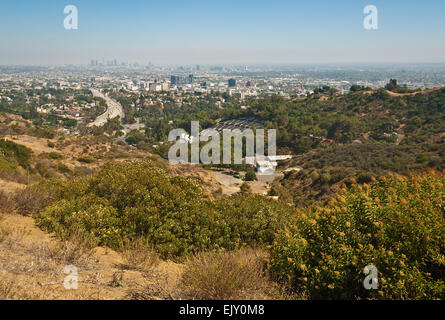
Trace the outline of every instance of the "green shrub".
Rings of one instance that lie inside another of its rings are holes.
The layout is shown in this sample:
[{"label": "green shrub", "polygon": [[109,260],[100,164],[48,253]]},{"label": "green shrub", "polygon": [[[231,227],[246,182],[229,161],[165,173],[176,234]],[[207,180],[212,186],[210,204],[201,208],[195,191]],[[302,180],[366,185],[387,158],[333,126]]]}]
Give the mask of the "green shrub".
[{"label": "green shrub", "polygon": [[67,166],[66,164],[62,163],[58,163],[57,165],[57,169],[60,173],[64,174],[71,175],[74,173],[72,169]]},{"label": "green shrub", "polygon": [[286,188],[276,181],[274,181],[271,185],[271,187],[269,193],[270,196],[278,196],[281,201],[288,203],[293,203],[294,201],[291,193],[288,188]]},{"label": "green shrub", "polygon": [[256,181],[257,179],[257,177],[254,171],[248,171],[247,173],[246,171],[245,177],[245,181]]},{"label": "green shrub", "polygon": [[97,160],[93,157],[89,155],[83,155],[79,157],[78,156],[77,161],[85,163],[92,163],[96,161]]},{"label": "green shrub", "polygon": [[259,247],[268,245],[272,243],[277,232],[285,227],[295,216],[295,211],[293,207],[260,195],[250,194],[238,194],[217,202],[218,210],[221,214],[225,222],[230,228],[231,245],[226,245],[225,248],[235,249],[239,247],[250,246],[254,246]]},{"label": "green shrub", "polygon": [[422,163],[430,161],[429,160],[429,156],[427,154],[421,153],[423,154],[419,154],[416,158],[416,162]]},{"label": "green shrub", "polygon": [[80,166],[76,166],[74,169],[74,173],[73,171],[74,176],[79,177],[87,176],[92,174],[93,172],[93,170],[87,167]]},{"label": "green shrub", "polygon": [[57,160],[65,158],[63,156],[63,155],[57,152],[52,152],[48,154],[48,156],[50,159]]},{"label": "green shrub", "polygon": [[243,194],[247,194],[252,193],[252,189],[249,183],[247,182],[243,182],[241,186],[240,187],[240,192]]},{"label": "green shrub", "polygon": [[[296,222],[280,233],[272,246],[272,270],[279,278],[287,280],[295,291],[306,292],[311,298],[334,299],[378,298],[391,299],[445,299],[445,222],[444,218],[445,196],[445,175],[432,172],[423,174],[413,174],[407,177],[393,176],[384,177],[369,185],[354,185],[348,190],[344,190],[325,207],[315,207],[301,211]],[[363,269],[369,265],[375,265],[378,270],[379,290],[365,290],[363,286]]]},{"label": "green shrub", "polygon": [[149,271],[156,267],[159,263],[159,257],[157,253],[149,246],[145,243],[143,239],[138,239],[125,244],[125,248],[122,253],[122,255],[124,262],[121,266],[122,269],[135,270],[145,272]]},{"label": "green shrub", "polygon": [[14,209],[15,205],[13,201],[10,196],[11,195],[6,194],[3,190],[0,189],[0,221],[1,219],[1,213],[11,213]]},{"label": "green shrub", "polygon": [[274,233],[283,227],[294,211],[291,207],[280,205],[275,201],[258,196],[248,195],[238,195],[227,199],[213,200],[204,195],[200,183],[193,179],[180,177],[170,177],[167,172],[151,161],[127,163],[109,163],[101,170],[88,177],[77,178],[69,181],[55,181],[55,191],[51,193],[57,198],[36,217],[38,225],[44,229],[65,237],[75,229],[85,230],[96,238],[98,243],[116,249],[121,249],[127,241],[142,238],[164,257],[179,257],[203,250],[224,248],[233,249],[246,245],[267,245],[272,243]]}]

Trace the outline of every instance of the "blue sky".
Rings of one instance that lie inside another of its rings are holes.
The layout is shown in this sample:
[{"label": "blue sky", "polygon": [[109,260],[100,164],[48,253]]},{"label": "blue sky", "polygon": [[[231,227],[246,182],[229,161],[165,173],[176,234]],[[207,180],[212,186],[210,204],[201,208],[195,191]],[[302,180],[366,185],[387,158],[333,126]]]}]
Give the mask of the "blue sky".
[{"label": "blue sky", "polygon": [[[132,0],[121,1],[107,0],[18,0],[0,2],[0,65],[13,64],[43,65],[50,64],[87,64],[91,59],[106,60],[116,59],[120,61],[162,64],[243,64],[273,63],[407,62],[445,62],[445,0],[366,0],[313,0],[309,1],[289,0],[227,0],[223,1],[207,0],[170,1]],[[79,29],[67,31],[63,28],[64,7],[70,4],[77,6],[79,13]],[[371,31],[363,29],[364,7],[371,4],[379,9],[379,29]]]}]

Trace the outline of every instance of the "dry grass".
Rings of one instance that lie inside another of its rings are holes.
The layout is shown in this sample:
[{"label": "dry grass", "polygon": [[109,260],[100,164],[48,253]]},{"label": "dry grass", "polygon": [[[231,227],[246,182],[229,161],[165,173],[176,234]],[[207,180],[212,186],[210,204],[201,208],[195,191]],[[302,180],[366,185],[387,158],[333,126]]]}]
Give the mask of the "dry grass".
[{"label": "dry grass", "polygon": [[74,265],[77,267],[89,268],[93,263],[92,258],[93,252],[91,246],[84,240],[74,237],[69,240],[58,242],[53,242],[45,241],[33,244],[25,243],[20,240],[23,236],[23,232],[17,231],[11,232],[3,243],[3,248],[12,251],[16,251],[25,252],[31,263],[25,263],[21,260],[16,262],[10,260],[8,268],[18,274],[48,274],[55,275],[59,273],[61,265]]},{"label": "dry grass", "polygon": [[112,279],[109,284],[110,286],[114,288],[123,287],[124,285],[124,274],[122,271],[118,271],[114,273],[113,272]]},{"label": "dry grass", "polygon": [[133,270],[144,272],[151,270],[159,264],[159,257],[157,253],[150,247],[146,245],[142,239],[139,239],[127,245],[122,254],[124,262],[121,266],[122,269]]},{"label": "dry grass", "polygon": [[[8,248],[12,248],[18,243],[22,241],[24,237],[28,234],[29,231],[25,228],[12,228],[11,226],[5,225],[0,225],[0,244]],[[4,219],[4,218],[5,217],[0,214],[0,222]]]},{"label": "dry grass", "polygon": [[0,190],[0,213],[10,213],[13,211],[15,207],[15,203],[14,202],[9,195],[4,192],[5,191]]},{"label": "dry grass", "polygon": [[[10,228],[1,225],[0,228],[0,244],[5,242],[6,240],[10,238],[12,234],[12,230]],[[2,216],[0,214],[0,220],[2,220]]]},{"label": "dry grass", "polygon": [[134,289],[129,291],[126,298],[132,300],[176,300],[180,299],[182,295],[181,291],[169,277],[166,273],[160,270],[154,270],[148,274],[144,274],[144,284],[140,285],[138,289]]},{"label": "dry grass", "polygon": [[224,251],[198,254],[187,261],[181,283],[185,295],[190,298],[195,299],[216,300],[239,299],[272,299],[281,298],[278,287],[271,282],[265,270],[266,262],[266,255],[263,251],[255,249],[244,249],[233,252]]},{"label": "dry grass", "polygon": [[87,265],[93,254],[92,250],[95,245],[94,240],[89,235],[79,231],[78,232],[74,232],[68,237],[70,238],[65,239],[52,248],[52,252],[53,256],[57,258],[58,262],[65,264],[72,264],[78,266]]},{"label": "dry grass", "polygon": [[1,275],[0,276],[0,300],[25,300],[40,299],[41,297],[35,295],[31,295],[30,293],[23,289],[19,288],[16,282]]}]

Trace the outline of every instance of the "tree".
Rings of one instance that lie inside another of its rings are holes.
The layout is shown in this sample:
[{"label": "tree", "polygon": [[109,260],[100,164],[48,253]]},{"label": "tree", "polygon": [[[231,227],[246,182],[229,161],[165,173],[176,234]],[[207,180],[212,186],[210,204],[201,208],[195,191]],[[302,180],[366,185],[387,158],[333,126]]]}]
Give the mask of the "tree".
[{"label": "tree", "polygon": [[385,90],[386,89],[390,91],[392,91],[400,89],[400,86],[398,84],[396,79],[390,79],[389,83],[385,86]]},{"label": "tree", "polygon": [[243,180],[248,181],[256,181],[257,179],[257,177],[254,171],[248,171],[247,173],[246,171],[245,179]]}]

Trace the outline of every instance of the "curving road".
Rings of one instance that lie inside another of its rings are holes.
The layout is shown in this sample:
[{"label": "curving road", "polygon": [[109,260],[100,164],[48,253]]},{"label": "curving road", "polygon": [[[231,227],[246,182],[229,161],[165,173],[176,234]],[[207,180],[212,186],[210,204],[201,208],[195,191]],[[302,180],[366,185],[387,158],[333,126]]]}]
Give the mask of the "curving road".
[{"label": "curving road", "polygon": [[93,96],[98,97],[104,99],[108,107],[105,113],[104,113],[96,118],[94,122],[90,123],[88,126],[90,127],[95,126],[100,127],[106,124],[109,119],[111,119],[115,118],[119,116],[121,120],[125,117],[124,111],[122,105],[118,102],[101,93],[99,90],[94,89],[90,89],[91,93],[92,91]]}]

